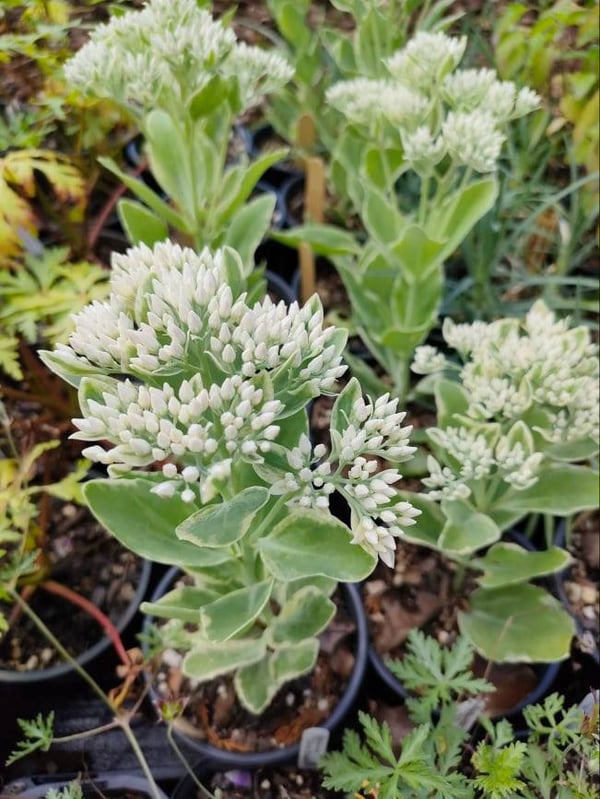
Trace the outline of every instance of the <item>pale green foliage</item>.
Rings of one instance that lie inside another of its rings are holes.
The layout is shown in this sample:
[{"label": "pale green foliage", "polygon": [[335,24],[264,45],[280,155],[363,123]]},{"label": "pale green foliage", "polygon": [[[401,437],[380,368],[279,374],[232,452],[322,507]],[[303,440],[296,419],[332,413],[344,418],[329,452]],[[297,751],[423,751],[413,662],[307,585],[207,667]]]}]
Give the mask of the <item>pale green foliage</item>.
[{"label": "pale green foliage", "polygon": [[[561,571],[570,561],[568,552],[552,546],[538,553],[500,540],[503,532],[534,512],[564,517],[598,506],[598,474],[591,465],[598,451],[598,353],[585,326],[569,327],[569,320],[558,320],[542,300],[538,300],[524,318],[504,318],[491,323],[456,324],[447,318],[442,328],[447,345],[455,349],[462,364],[456,363],[431,346],[417,348],[413,370],[426,376],[424,390],[433,389],[438,423],[426,431],[432,452],[427,461],[429,475],[422,479],[429,493],[405,496],[424,511],[417,529],[407,532],[407,539],[442,551],[447,557],[479,571],[477,591],[472,594],[469,608],[458,615],[462,632],[471,638],[479,651],[492,660],[547,661],[567,657],[574,626],[565,611],[543,588],[529,584],[535,578]],[[540,624],[531,630],[528,617],[536,613]]]},{"label": "pale green foliage", "polygon": [[152,0],[141,10],[130,11],[94,28],[89,42],[65,65],[66,76],[85,94],[109,98],[133,114],[145,138],[149,167],[155,179],[169,199],[168,203],[142,181],[127,175],[110,159],[101,160],[142,202],[124,200],[119,203],[119,214],[131,242],[151,244],[167,238],[171,226],[192,239],[196,247],[232,245],[240,252],[249,273],[253,267],[253,253],[270,225],[276,199],[270,194],[247,201],[264,171],[286,151],[270,153],[249,166],[246,156],[228,166],[233,124],[239,113],[260,101],[263,95],[282,87],[293,71],[278,54],[239,42],[225,20],[213,20],[210,13],[191,0]]},{"label": "pale green foliage", "polygon": [[482,742],[473,756],[472,761],[479,774],[474,780],[475,785],[487,796],[491,799],[499,799],[513,795],[515,791],[524,787],[524,783],[517,777],[521,769],[527,748],[523,742],[514,742],[498,750]]},{"label": "pale green foliage", "polygon": [[20,759],[38,750],[44,751],[48,751],[52,743],[54,718],[54,713],[52,710],[46,718],[40,713],[33,719],[28,720],[18,719],[18,723],[25,738],[17,743],[17,747],[11,754],[5,763],[8,766]]},{"label": "pale green foliage", "polygon": [[[200,681],[231,672],[242,703],[255,714],[266,707],[282,684],[311,670],[318,654],[318,636],[336,612],[330,597],[337,581],[358,581],[370,574],[378,557],[392,566],[395,541],[419,514],[393,488],[400,475],[395,467],[378,472],[377,457],[394,465],[408,460],[413,452],[396,398],[365,399],[355,379],[338,392],[336,381],[346,369],[340,362],[347,334],[324,325],[322,305],[316,295],[303,306],[250,301],[245,290],[243,261],[233,248],[196,253],[166,240],[150,249],[143,245],[113,257],[110,298],[78,313],[68,344],[40,355],[47,365],[78,389],[82,418],[74,420],[78,439],[95,442],[83,454],[108,466],[110,480],[89,481],[83,491],[94,514],[123,544],[145,558],[179,565],[194,576],[194,588],[172,591],[156,603],[145,605],[146,611],[170,620],[161,630],[167,641],[180,640],[185,674]],[[336,396],[331,417],[331,450],[310,443],[306,403],[322,393]],[[352,507],[350,529],[330,513],[329,498],[337,489]],[[148,465],[162,461],[160,470],[148,471]]]},{"label": "pale green foliage", "polygon": [[[308,225],[277,237],[290,243],[308,242],[316,251],[332,258],[350,296],[354,327],[376,360],[391,378],[397,394],[404,399],[409,389],[408,367],[412,354],[437,321],[444,285],[443,265],[475,225],[494,205],[498,189],[496,166],[509,121],[528,113],[537,105],[537,94],[497,80],[493,71],[457,70],[466,45],[466,37],[449,37],[440,32],[418,31],[403,48],[379,64],[386,76],[366,77],[362,74],[329,87],[326,100],[340,112],[339,125],[331,139],[331,178],[337,194],[346,198],[364,227],[359,238],[328,226]],[[372,385],[378,385],[373,371],[358,365],[362,377]]]}]

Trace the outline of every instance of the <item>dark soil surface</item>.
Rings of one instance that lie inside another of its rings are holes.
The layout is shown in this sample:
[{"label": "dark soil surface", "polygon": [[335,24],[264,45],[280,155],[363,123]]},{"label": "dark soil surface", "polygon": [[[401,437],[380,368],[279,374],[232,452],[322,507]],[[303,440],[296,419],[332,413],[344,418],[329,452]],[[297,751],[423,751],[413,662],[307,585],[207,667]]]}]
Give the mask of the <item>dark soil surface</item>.
[{"label": "dark soil surface", "polygon": [[[443,645],[451,645],[458,636],[457,613],[467,607],[468,593],[476,587],[473,578],[468,575],[462,589],[457,593],[452,586],[456,564],[445,559],[440,553],[421,547],[398,543],[395,570],[378,567],[372,578],[366,581],[363,596],[375,649],[380,656],[403,657],[406,638],[413,627],[420,628],[425,634],[433,636]],[[519,703],[537,685],[537,676],[532,667],[526,664],[493,664],[476,657],[473,666],[474,674],[484,677],[496,686],[496,691],[486,696],[486,712],[492,717],[501,716]]]},{"label": "dark soil surface", "polygon": [[312,672],[288,683],[279,691],[265,712],[258,717],[245,710],[236,698],[232,679],[228,677],[219,678],[197,686],[182,675],[179,666],[182,656],[173,650],[167,650],[160,665],[157,680],[158,695],[162,697],[184,697],[188,700],[183,718],[175,722],[181,732],[219,747],[235,752],[264,751],[296,743],[306,728],[317,726],[327,718],[338,703],[354,667],[352,640],[355,626],[338,595],[333,594],[338,608],[334,619],[320,637],[320,650],[317,663]]},{"label": "dark soil surface", "polygon": [[559,578],[562,597],[571,613],[575,616],[578,623],[579,631],[577,646],[583,652],[591,653],[598,657],[598,644],[600,635],[599,606],[600,554],[600,513],[596,510],[579,516],[574,526],[571,542],[567,546],[574,558],[574,563]]},{"label": "dark soil surface", "polygon": [[[84,509],[69,503],[61,503],[54,508],[51,537],[47,553],[48,567],[53,580],[70,588],[92,602],[116,624],[134,597],[141,568],[141,559],[126,550]],[[103,633],[97,622],[86,613],[65,599],[50,593],[41,586],[35,590],[29,604],[72,655],[79,655],[101,638]],[[17,613],[11,628],[0,643],[0,668],[19,671],[27,671],[54,666],[61,662],[60,656],[28,619]]]}]

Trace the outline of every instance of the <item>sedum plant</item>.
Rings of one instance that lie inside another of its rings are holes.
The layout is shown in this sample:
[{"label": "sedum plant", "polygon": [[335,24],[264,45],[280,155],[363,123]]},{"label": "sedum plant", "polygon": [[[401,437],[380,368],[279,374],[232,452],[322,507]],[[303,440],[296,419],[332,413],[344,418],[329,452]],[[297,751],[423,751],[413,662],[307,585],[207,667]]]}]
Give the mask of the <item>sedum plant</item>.
[{"label": "sedum plant", "polygon": [[131,242],[152,244],[165,238],[172,227],[197,247],[229,245],[237,248],[251,270],[253,253],[270,224],[276,198],[265,194],[246,203],[263,172],[286,152],[274,151],[249,164],[244,157],[227,167],[228,151],[234,121],[239,114],[260,102],[263,96],[282,87],[292,74],[292,68],[277,54],[236,41],[233,31],[192,0],[150,0],[142,10],[129,11],[93,29],[89,42],[64,66],[67,79],[84,94],[111,99],[131,114],[143,134],[151,172],[170,202],[142,182],[122,172],[111,159],[100,159],[142,202],[121,200],[119,212]]},{"label": "sedum plant", "polygon": [[[230,672],[241,702],[255,714],[266,708],[281,684],[312,669],[318,653],[317,637],[336,611],[330,597],[338,581],[357,581],[369,575],[379,558],[392,565],[396,540],[418,514],[393,488],[400,476],[395,465],[409,459],[413,452],[396,398],[364,399],[355,379],[337,395],[331,418],[331,452],[309,443],[306,404],[321,393],[335,394],[347,333],[323,325],[323,310],[316,295],[303,307],[273,303],[270,298],[248,305],[240,256],[231,248],[197,253],[167,241],[113,256],[110,297],[79,312],[68,344],[42,354],[45,364],[78,388],[82,418],[74,420],[77,439],[108,442],[84,449],[87,458],[108,465],[109,479],[88,482],[83,491],[94,514],[122,543],[146,558],[180,566],[193,577],[193,586],[175,590],[145,610],[171,620],[162,633],[175,636],[185,651],[184,672],[200,682]],[[334,490],[342,494],[351,508],[350,529],[331,515],[328,502]],[[378,473],[377,457],[391,465]]]},{"label": "sedum plant", "polygon": [[[407,640],[407,652],[402,661],[391,662],[389,666],[419,694],[407,702],[412,728],[400,743],[400,753],[387,723],[381,724],[364,712],[358,713],[363,735],[353,730],[345,730],[342,752],[330,752],[321,759],[325,788],[350,792],[355,796],[376,797],[380,799],[447,799],[575,799],[591,799],[596,795],[598,763],[598,697],[591,694],[591,714],[586,713],[583,705],[566,707],[564,697],[554,693],[539,704],[527,707],[523,712],[529,735],[525,741],[518,739],[510,723],[506,719],[494,724],[482,715],[484,695],[495,689],[484,680],[475,678],[471,672],[473,649],[465,638],[459,638],[453,647],[445,649],[434,639],[412,630]],[[474,751],[469,731],[478,717],[486,734]]]},{"label": "sedum plant", "polygon": [[455,349],[462,363],[457,364],[431,346],[417,348],[413,370],[433,376],[438,425],[426,431],[433,454],[428,457],[429,475],[422,480],[429,493],[410,495],[412,502],[424,511],[417,531],[405,534],[409,540],[439,550],[464,568],[478,570],[477,588],[469,598],[469,608],[459,613],[459,627],[484,656],[499,661],[549,661],[567,657],[572,633],[572,620],[544,588],[529,584],[532,579],[560,571],[568,564],[569,554],[555,547],[536,553],[500,540],[503,532],[531,514],[566,516],[598,506],[598,473],[583,462],[597,456],[599,436],[598,359],[587,327],[569,328],[568,320],[558,320],[542,301],[536,301],[524,319],[508,318],[489,323],[456,324],[446,318],[442,329],[447,346]]},{"label": "sedum plant", "polygon": [[[420,345],[437,320],[444,284],[443,266],[478,220],[493,207],[498,192],[497,165],[509,122],[536,109],[540,98],[528,88],[519,90],[512,82],[500,81],[492,69],[457,69],[467,45],[467,37],[451,37],[441,32],[418,31],[404,48],[385,59],[386,77],[358,77],[336,83],[327,90],[326,101],[340,113],[340,127],[337,144],[332,153],[331,180],[339,193],[347,195],[365,230],[358,236],[330,227],[311,225],[278,237],[293,242],[307,241],[317,252],[331,257],[350,295],[354,325],[373,356],[391,377],[397,395],[406,397],[409,381],[409,366],[415,347]],[[378,385],[374,374],[362,364],[356,364],[372,385]]]}]

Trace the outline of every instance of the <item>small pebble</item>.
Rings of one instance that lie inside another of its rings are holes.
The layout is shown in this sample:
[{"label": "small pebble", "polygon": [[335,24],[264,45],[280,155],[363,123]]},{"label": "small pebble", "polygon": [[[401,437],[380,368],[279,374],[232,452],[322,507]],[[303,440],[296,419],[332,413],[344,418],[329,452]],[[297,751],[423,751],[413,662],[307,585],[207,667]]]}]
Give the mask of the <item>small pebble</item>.
[{"label": "small pebble", "polygon": [[448,632],[445,630],[440,630],[437,635],[438,640],[440,644],[445,645],[448,641],[450,636]]},{"label": "small pebble", "polygon": [[579,601],[581,597],[581,586],[574,582],[567,581],[565,584],[565,590],[570,601],[574,603]]},{"label": "small pebble", "polygon": [[51,660],[53,656],[53,652],[52,648],[46,647],[41,651],[40,655],[41,663],[46,664]]},{"label": "small pebble", "polygon": [[173,649],[165,649],[162,655],[162,659],[163,663],[170,667],[176,668],[180,667],[182,660],[182,655]]},{"label": "small pebble", "polygon": [[291,692],[290,692],[286,695],[285,700],[285,702],[288,707],[292,707],[294,705],[295,701],[295,695]]},{"label": "small pebble", "polygon": [[589,585],[585,585],[581,587],[581,598],[584,603],[590,605],[595,605],[598,600],[598,593],[597,589],[593,586]]},{"label": "small pebble", "polygon": [[260,784],[261,789],[266,790],[270,788],[271,784],[269,780],[268,779],[264,779]]},{"label": "small pebble", "polygon": [[39,662],[38,656],[34,654],[29,657],[25,664],[25,671],[31,671],[37,669]]},{"label": "small pebble", "polygon": [[596,618],[596,610],[592,605],[587,605],[582,608],[582,615],[587,619],[592,620]]},{"label": "small pebble", "polygon": [[325,712],[330,709],[329,708],[329,702],[326,698],[322,698],[317,702],[317,707],[319,711]]}]

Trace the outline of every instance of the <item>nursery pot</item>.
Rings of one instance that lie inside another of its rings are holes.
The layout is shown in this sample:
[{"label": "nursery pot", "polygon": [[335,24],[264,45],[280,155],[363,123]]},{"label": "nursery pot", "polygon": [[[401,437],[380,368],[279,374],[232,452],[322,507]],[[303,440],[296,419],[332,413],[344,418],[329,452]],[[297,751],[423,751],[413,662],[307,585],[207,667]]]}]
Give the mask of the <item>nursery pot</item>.
[{"label": "nursery pot", "polygon": [[[264,124],[247,131],[248,139],[248,153],[251,158],[255,159],[267,152],[286,144],[283,140],[280,139],[270,124]],[[279,189],[292,178],[303,175],[302,169],[294,162],[290,160],[277,162],[267,170],[264,176],[264,180]]]},{"label": "nursery pot", "polygon": [[[119,774],[99,774],[81,780],[81,786],[84,799],[95,799],[100,796],[106,799],[123,799],[152,798],[152,794],[148,780],[144,777],[125,773]],[[66,775],[62,777],[55,775],[50,775],[17,779],[5,786],[2,790],[4,796],[16,797],[18,799],[42,799],[50,789],[60,790],[79,777],[75,774],[70,776]],[[168,799],[167,795],[159,787],[158,791],[161,799]]]},{"label": "nursery pot", "polygon": [[[598,638],[598,629],[594,630],[592,624],[586,624],[584,619],[574,606],[567,591],[567,587],[572,567],[568,567],[560,573],[553,575],[555,593],[561,601],[564,607],[573,618],[576,626],[576,639],[578,649],[586,655],[590,656],[596,663],[600,663],[600,646]],[[565,520],[562,520],[557,527],[554,542],[557,547],[566,548],[567,541]],[[597,596],[596,598],[596,613],[597,611]]]},{"label": "nursery pot", "polygon": [[[527,664],[535,671],[537,682],[534,688],[508,710],[500,714],[505,717],[512,717],[518,714],[527,706],[536,702],[546,695],[556,679],[560,669],[560,661],[551,663],[537,663]],[[388,695],[398,700],[404,700],[412,694],[404,685],[390,670],[386,665],[382,657],[375,649],[374,645],[370,642],[368,650],[369,666],[379,679]],[[529,551],[534,549],[529,540],[514,530],[506,535],[511,541],[518,544]]]},{"label": "nursery pot", "polygon": [[[191,751],[214,770],[249,769],[293,764],[299,761],[314,762],[324,753],[329,734],[340,728],[345,718],[355,705],[362,683],[367,664],[368,635],[366,619],[359,590],[355,585],[343,583],[339,586],[343,593],[344,606],[355,625],[353,649],[354,663],[352,672],[338,702],[329,716],[318,726],[304,732],[303,739],[295,743],[264,751],[229,751],[186,734],[174,726],[174,733],[185,745],[186,751]],[[150,601],[155,602],[170,590],[180,573],[179,567],[173,567],[163,576]],[[160,698],[155,688],[151,686],[149,693],[154,703]],[[147,617],[143,625],[146,631],[152,622],[152,617]]]},{"label": "nursery pot", "polygon": [[[76,677],[76,672],[69,663],[65,662],[48,668],[36,669],[29,671],[18,671],[6,669],[0,669],[0,692],[3,684],[10,687],[11,691],[17,686],[22,687],[24,691],[30,691],[36,686],[45,684],[49,681],[53,682]],[[145,595],[149,585],[152,565],[150,561],[140,560],[140,570],[135,593],[124,611],[114,624],[120,634],[124,632],[134,617]],[[74,658],[80,666],[89,668],[95,661],[108,652],[112,645],[108,636],[103,635],[98,641]],[[96,624],[95,620],[90,620],[92,624]]]}]

